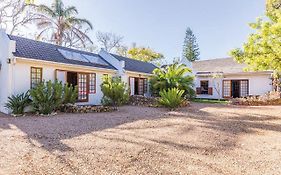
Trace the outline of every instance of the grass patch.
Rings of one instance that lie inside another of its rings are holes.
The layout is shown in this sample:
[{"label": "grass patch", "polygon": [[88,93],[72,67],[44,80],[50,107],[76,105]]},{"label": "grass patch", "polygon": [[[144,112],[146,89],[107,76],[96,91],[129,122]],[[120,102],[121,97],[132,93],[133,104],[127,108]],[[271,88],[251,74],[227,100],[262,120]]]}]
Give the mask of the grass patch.
[{"label": "grass patch", "polygon": [[230,103],[226,100],[224,100],[222,99],[223,100],[212,99],[193,99],[190,101],[198,103],[204,103],[219,104],[227,104]]}]

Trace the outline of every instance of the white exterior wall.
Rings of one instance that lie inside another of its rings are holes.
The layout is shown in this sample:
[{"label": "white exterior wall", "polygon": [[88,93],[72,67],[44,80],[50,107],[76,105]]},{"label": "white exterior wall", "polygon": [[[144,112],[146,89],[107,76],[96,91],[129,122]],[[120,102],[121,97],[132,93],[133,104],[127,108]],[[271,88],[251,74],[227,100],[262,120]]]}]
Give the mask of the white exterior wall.
[{"label": "white exterior wall", "polygon": [[[64,67],[48,65],[40,64],[40,66],[37,65],[39,64],[33,63],[17,63],[14,67],[14,75],[13,90],[13,94],[17,94],[25,92],[30,89],[30,71],[31,67],[38,67],[42,68],[42,79],[46,81],[50,80],[52,81],[56,80],[55,73],[58,68],[59,70],[72,71],[82,72],[89,73],[96,73],[96,93],[94,94],[89,94],[89,101],[87,102],[80,103],[78,104],[88,105],[86,104],[93,105],[99,105],[101,104],[101,100],[103,96],[100,85],[101,85],[102,81],[102,77],[105,72],[100,72],[96,70],[86,70],[84,71],[80,69],[68,69]],[[112,75],[113,74],[106,73],[112,76]]]},{"label": "white exterior wall", "polygon": [[[10,40],[6,34],[1,28],[0,30],[0,62],[1,66],[0,73],[0,111],[6,113],[8,113],[8,110],[4,107],[6,102],[7,102],[9,96],[11,96],[12,92],[11,87],[12,89],[12,74],[13,56],[12,54],[14,47],[13,48],[14,42],[10,41]],[[8,59],[11,59],[11,64],[9,64],[7,63]]]},{"label": "white exterior wall", "polygon": [[[271,75],[269,74],[251,73],[253,74],[243,75],[226,75],[225,74],[223,78],[218,78],[214,80],[213,78],[209,77],[198,77],[198,75],[195,79],[195,88],[200,86],[200,81],[208,80],[209,82],[209,87],[213,87],[213,95],[197,95],[197,98],[219,99],[223,98],[222,95],[223,86],[222,84],[223,80],[249,80],[249,95],[262,95],[272,90],[272,84]],[[216,87],[219,87],[220,91],[220,96],[215,89],[215,85],[217,85],[217,81],[220,85]]]}]

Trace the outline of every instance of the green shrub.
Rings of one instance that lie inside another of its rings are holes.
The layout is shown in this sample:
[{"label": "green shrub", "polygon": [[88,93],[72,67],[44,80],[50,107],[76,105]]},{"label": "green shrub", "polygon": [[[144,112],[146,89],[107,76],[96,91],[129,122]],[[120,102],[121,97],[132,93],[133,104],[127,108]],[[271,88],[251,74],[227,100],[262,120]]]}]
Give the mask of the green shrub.
[{"label": "green shrub", "polygon": [[73,87],[72,85],[66,84],[65,83],[63,90],[63,102],[61,103],[66,104],[73,104],[77,101],[78,95],[78,90],[77,86]]},{"label": "green shrub", "polygon": [[129,94],[127,90],[126,89],[126,84],[123,82],[122,81],[120,77],[105,77],[102,84],[101,85],[101,89],[103,93],[104,97],[103,95],[102,103],[107,105],[111,105],[115,107],[119,106],[119,105],[127,103],[129,99]]},{"label": "green shrub", "polygon": [[30,90],[30,94],[32,98],[32,104],[34,111],[39,113],[42,114],[50,114],[58,109],[64,104],[73,104],[76,102],[78,95],[78,91],[77,87],[73,87],[72,85],[68,85],[68,84],[63,85],[62,82],[54,81],[56,82],[48,81],[47,82],[43,82],[37,85],[36,88]]},{"label": "green shrub", "polygon": [[43,82],[37,85],[36,88],[30,90],[30,94],[32,99],[32,105],[35,112],[39,112],[41,114],[50,114],[53,112],[62,104],[63,100],[63,86],[61,82],[56,81],[53,83],[50,81],[46,82]]},{"label": "green shrub", "polygon": [[195,92],[193,88],[193,82],[194,78],[187,74],[191,73],[191,70],[182,64],[180,64],[174,63],[174,64],[160,68],[155,69],[153,72],[154,76],[152,77],[150,81],[151,85],[151,91],[152,91],[154,95],[158,96],[160,91],[164,90],[168,90],[170,88],[177,88],[181,90],[184,90],[184,94],[186,98],[191,98],[195,97]]},{"label": "green shrub", "polygon": [[30,99],[29,92],[25,92],[27,93],[17,94],[19,95],[13,95],[10,97],[8,97],[8,101],[5,105],[6,108],[12,111],[12,114],[16,115],[20,115],[24,114],[24,111],[26,107],[30,105],[31,101]]},{"label": "green shrub", "polygon": [[181,106],[181,105],[184,101],[183,94],[184,96],[184,90],[180,90],[176,88],[171,88],[167,90],[164,90],[160,91],[160,97],[159,101],[160,105],[164,106],[165,107],[172,109],[170,110],[177,108]]}]

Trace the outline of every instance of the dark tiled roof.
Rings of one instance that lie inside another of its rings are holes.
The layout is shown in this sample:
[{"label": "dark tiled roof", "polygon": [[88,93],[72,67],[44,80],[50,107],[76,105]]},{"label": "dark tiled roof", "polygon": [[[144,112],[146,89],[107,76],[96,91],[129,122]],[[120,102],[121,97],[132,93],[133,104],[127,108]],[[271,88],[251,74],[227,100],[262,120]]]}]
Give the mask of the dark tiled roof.
[{"label": "dark tiled roof", "polygon": [[136,72],[148,73],[151,74],[155,68],[157,68],[156,66],[151,63],[149,63],[128,58],[121,56],[116,55],[114,54],[110,54],[113,56],[117,59],[121,61],[125,61],[125,70]]},{"label": "dark tiled roof", "polygon": [[[71,64],[76,65],[89,66],[93,67],[111,69],[116,69],[112,66],[108,62],[98,55],[93,53],[77,50],[60,46],[42,42],[29,39],[21,37],[10,35],[9,34],[9,38],[16,41],[16,52],[12,54],[14,54],[14,56],[19,57],[34,59],[48,61],[60,63]],[[104,65],[87,62],[78,61],[74,60],[67,59],[57,50],[59,49],[68,50],[68,51],[85,54],[87,55],[99,57],[107,63],[108,63],[108,66]]]}]

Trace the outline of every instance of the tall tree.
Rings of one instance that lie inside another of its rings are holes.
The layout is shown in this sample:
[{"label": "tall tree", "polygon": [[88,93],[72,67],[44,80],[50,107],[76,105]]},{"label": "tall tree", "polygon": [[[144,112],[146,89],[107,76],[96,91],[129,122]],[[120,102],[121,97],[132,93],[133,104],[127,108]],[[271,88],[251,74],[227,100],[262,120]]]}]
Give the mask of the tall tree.
[{"label": "tall tree", "polygon": [[93,27],[90,21],[86,20],[88,19],[77,18],[78,11],[75,6],[71,6],[65,7],[62,0],[55,0],[50,7],[42,4],[36,7],[37,11],[36,16],[29,20],[36,23],[38,29],[40,29],[40,33],[38,34],[37,38],[41,38],[44,34],[48,36],[50,33],[49,41],[59,45],[69,46],[70,45],[69,41],[71,40],[70,36],[74,37],[79,40],[79,41],[83,46],[88,41],[92,42],[89,36],[85,32],[82,28],[84,27],[88,29],[92,29]]},{"label": "tall tree", "polygon": [[199,46],[196,40],[196,37],[191,29],[192,28],[187,28],[186,33],[185,40],[184,38],[183,53],[183,58],[187,59],[188,61],[192,62],[196,60],[199,60],[200,53],[199,48]]},{"label": "tall tree", "polygon": [[143,47],[134,47],[130,49],[129,48],[128,53],[129,57],[134,59],[139,60],[146,62],[154,62],[160,60],[164,58],[163,54],[155,52],[155,51],[148,47],[147,48]]},{"label": "tall tree", "polygon": [[123,38],[122,36],[117,35],[113,33],[105,32],[99,32],[101,31],[97,32],[96,37],[98,42],[102,48],[104,48],[107,52],[111,52],[114,48],[116,50],[120,47],[121,47],[122,42]]},{"label": "tall tree", "polygon": [[250,27],[256,31],[248,37],[248,41],[244,43],[242,48],[238,48],[231,51],[230,55],[234,57],[238,62],[242,63],[246,63],[248,66],[248,70],[262,71],[269,70],[274,70],[275,74],[274,76],[278,77],[279,72],[281,72],[281,51],[280,53],[281,47],[281,15],[280,6],[276,6],[276,3],[281,2],[277,0],[267,0],[267,15],[268,19],[264,20],[260,18],[255,23],[251,23]]}]

